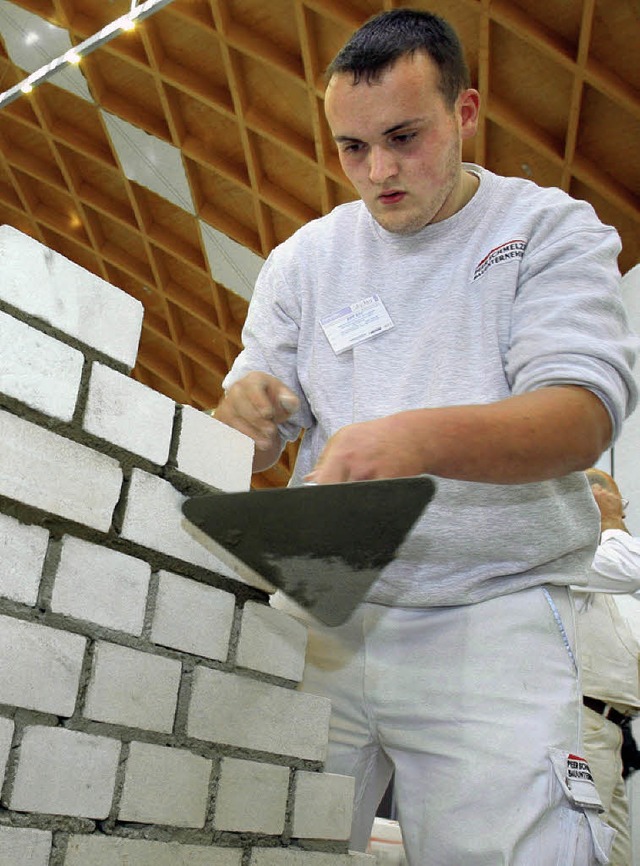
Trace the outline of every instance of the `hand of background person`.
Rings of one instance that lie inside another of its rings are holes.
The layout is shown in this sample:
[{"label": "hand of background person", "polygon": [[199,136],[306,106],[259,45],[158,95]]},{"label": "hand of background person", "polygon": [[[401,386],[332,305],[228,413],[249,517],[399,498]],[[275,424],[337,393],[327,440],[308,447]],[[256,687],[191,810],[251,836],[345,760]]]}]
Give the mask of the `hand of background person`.
[{"label": "hand of background person", "polygon": [[608,529],[620,529],[627,531],[624,521],[625,514],[624,513],[623,501],[619,495],[606,489],[602,486],[596,483],[591,485],[591,489],[601,514],[601,530],[604,531]]},{"label": "hand of background person", "polygon": [[299,400],[293,391],[276,378],[263,372],[252,372],[230,387],[226,395],[215,410],[215,418],[247,435],[254,440],[257,452],[254,467],[256,471],[270,465],[278,457],[281,447],[277,426],[289,418],[299,407]]}]

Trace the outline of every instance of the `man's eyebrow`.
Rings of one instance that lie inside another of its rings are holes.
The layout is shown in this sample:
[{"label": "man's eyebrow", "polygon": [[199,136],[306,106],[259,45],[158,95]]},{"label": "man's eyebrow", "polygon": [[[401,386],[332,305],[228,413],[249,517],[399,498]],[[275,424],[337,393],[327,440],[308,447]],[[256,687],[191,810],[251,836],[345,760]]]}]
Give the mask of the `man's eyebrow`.
[{"label": "man's eyebrow", "polygon": [[[392,134],[402,129],[422,123],[425,119],[421,117],[416,117],[401,122],[383,131],[382,135],[384,136]],[[343,135],[345,136],[334,136],[334,140],[336,143],[355,142],[361,143],[361,140],[354,136]]]},{"label": "man's eyebrow", "polygon": [[383,132],[383,135],[388,135],[398,131],[405,128],[417,125],[423,122],[425,118],[419,117],[411,118],[401,122],[388,129]]}]

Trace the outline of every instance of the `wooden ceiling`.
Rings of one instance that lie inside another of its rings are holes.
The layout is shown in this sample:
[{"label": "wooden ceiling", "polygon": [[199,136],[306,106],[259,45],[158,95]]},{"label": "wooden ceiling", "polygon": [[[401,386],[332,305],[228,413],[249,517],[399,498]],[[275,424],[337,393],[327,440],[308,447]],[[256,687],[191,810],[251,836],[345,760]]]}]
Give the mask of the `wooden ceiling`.
[{"label": "wooden ceiling", "polygon": [[[221,394],[221,380],[241,347],[240,334],[248,302],[216,270],[205,238],[209,227],[262,258],[300,226],[354,196],[342,174],[322,111],[323,69],[353,30],[373,13],[402,4],[386,0],[174,0],[138,25],[84,58],[80,67],[88,90],[83,98],[58,85],[55,77],[0,110],[0,222],[11,224],[138,298],[146,309],[135,378],[177,400],[203,409],[215,405]],[[593,204],[603,221],[616,226],[624,242],[619,264],[623,273],[640,261],[640,0],[417,0],[411,5],[441,14],[453,23],[465,44],[474,85],[481,91],[483,109],[479,133],[466,147],[465,158],[503,174],[529,177],[542,185],[556,185]],[[0,0],[0,18],[14,8],[33,14],[66,31],[75,46],[132,8],[129,0]],[[187,200],[163,195],[122,161],[107,116],[124,120],[174,153]],[[32,71],[17,65],[0,37],[0,91],[8,90]],[[257,487],[286,484],[295,448],[289,448],[278,465],[253,481]]]}]

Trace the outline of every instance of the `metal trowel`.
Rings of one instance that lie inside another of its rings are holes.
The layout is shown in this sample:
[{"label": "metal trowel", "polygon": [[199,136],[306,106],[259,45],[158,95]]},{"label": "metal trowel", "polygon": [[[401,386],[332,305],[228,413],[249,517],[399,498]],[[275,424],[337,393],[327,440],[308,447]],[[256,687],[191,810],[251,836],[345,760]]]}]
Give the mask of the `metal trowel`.
[{"label": "metal trowel", "polygon": [[323,623],[333,626],[343,623],[364,598],[384,567],[394,559],[397,550],[434,495],[435,483],[429,476],[258,490],[236,493],[212,493],[187,499],[182,506],[184,516],[203,543],[250,584],[269,592],[279,589]]}]

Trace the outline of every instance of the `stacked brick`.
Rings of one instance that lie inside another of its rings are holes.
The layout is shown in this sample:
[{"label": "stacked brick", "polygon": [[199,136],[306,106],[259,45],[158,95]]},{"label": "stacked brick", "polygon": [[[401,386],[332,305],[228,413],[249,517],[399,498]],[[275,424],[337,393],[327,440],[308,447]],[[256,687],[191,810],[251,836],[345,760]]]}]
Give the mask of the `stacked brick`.
[{"label": "stacked brick", "polygon": [[329,703],[298,691],[307,635],[300,624],[268,606],[267,599],[193,537],[182,520],[180,507],[185,497],[211,490],[248,489],[252,456],[251,440],[190,407],[180,405],[129,377],[140,337],[142,307],[136,300],[12,228],[0,228],[0,866],[360,866],[373,859],[347,850],[353,791],[351,778],[322,773],[328,733]]}]

